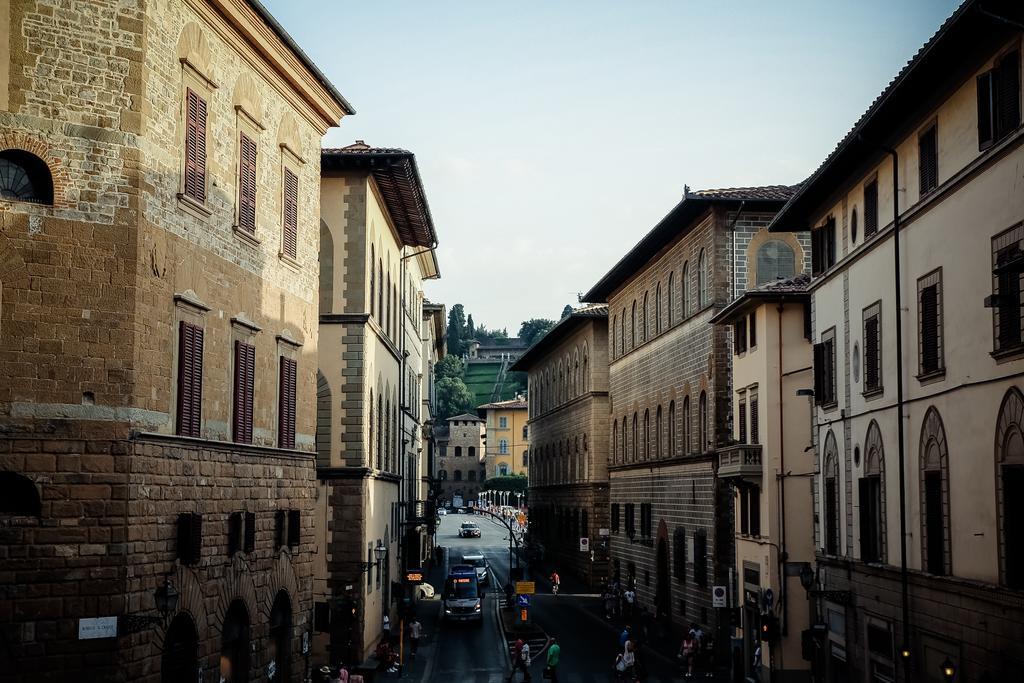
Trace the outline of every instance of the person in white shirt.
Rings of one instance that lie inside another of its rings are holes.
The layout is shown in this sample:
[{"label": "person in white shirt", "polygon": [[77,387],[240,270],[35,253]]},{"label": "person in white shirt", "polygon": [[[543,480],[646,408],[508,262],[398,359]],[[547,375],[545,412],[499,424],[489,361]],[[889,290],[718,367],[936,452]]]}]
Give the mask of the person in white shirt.
[{"label": "person in white shirt", "polygon": [[411,657],[416,657],[419,641],[422,634],[422,625],[414,615],[409,625],[410,649]]}]

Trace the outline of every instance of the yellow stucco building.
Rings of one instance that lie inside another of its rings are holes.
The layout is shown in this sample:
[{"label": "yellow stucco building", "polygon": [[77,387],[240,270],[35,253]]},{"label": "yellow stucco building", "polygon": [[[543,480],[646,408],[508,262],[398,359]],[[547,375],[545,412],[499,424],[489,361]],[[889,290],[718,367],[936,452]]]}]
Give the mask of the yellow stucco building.
[{"label": "yellow stucco building", "polygon": [[485,411],[486,423],[485,465],[486,478],[516,474],[527,475],[529,442],[528,433],[528,403],[523,397],[518,396],[513,400],[484,404],[477,409]]}]

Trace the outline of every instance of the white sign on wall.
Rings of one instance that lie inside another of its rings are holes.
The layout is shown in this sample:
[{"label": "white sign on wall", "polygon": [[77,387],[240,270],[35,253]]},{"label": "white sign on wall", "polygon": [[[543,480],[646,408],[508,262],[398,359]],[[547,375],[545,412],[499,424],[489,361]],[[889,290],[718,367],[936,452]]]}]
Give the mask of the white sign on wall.
[{"label": "white sign on wall", "polygon": [[724,608],[728,606],[727,597],[727,588],[724,586],[713,586],[712,595],[714,608]]},{"label": "white sign on wall", "polygon": [[117,637],[117,617],[101,617],[97,618],[79,618],[79,631],[78,638],[81,640],[113,637]]},{"label": "white sign on wall", "polygon": [[582,552],[587,552],[590,550],[589,541],[589,537],[581,537],[579,540],[579,550]]}]

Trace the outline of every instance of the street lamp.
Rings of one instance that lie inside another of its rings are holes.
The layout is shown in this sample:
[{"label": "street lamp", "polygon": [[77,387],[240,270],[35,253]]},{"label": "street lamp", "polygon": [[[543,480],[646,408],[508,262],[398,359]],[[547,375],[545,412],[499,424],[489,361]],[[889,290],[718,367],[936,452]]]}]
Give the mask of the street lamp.
[{"label": "street lamp", "polygon": [[383,541],[378,541],[378,545],[373,550],[375,561],[371,562],[360,562],[359,564],[361,572],[365,573],[382,562],[388,553],[388,548],[384,545]]},{"label": "street lamp", "polygon": [[137,633],[152,625],[160,624],[170,615],[176,613],[180,599],[180,594],[170,581],[169,577],[165,577],[164,583],[154,591],[154,603],[161,616],[137,615],[125,615],[122,622],[124,633]]},{"label": "street lamp", "polygon": [[940,670],[944,681],[951,683],[955,678],[957,670],[955,663],[947,656],[940,666]]}]

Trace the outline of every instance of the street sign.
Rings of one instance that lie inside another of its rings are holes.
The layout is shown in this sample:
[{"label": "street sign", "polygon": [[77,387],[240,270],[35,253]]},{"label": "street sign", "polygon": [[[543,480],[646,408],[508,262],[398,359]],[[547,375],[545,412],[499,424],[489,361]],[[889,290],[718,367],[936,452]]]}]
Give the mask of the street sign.
[{"label": "street sign", "polygon": [[79,640],[94,639],[113,637],[117,637],[117,616],[113,617],[85,618],[79,618]]},{"label": "street sign", "polygon": [[590,549],[589,542],[589,538],[585,537],[581,537],[579,540],[579,550],[582,552],[588,552]]},{"label": "street sign", "polygon": [[607,528],[600,528],[599,531],[599,536],[606,537],[610,535],[610,530]]},{"label": "street sign", "polygon": [[532,581],[516,581],[515,593],[522,595],[535,594],[535,583]]},{"label": "street sign", "polygon": [[727,607],[727,588],[724,586],[717,585],[713,587],[712,595],[714,608],[723,608]]},{"label": "street sign", "polygon": [[526,594],[521,594],[517,596],[517,607],[530,607],[530,595]]}]

